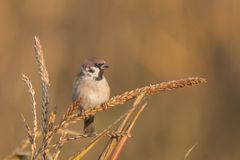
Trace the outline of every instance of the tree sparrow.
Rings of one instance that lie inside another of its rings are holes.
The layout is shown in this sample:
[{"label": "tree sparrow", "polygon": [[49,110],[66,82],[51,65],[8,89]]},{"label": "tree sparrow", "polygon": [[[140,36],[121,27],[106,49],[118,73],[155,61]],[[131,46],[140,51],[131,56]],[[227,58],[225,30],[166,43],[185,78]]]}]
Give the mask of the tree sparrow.
[{"label": "tree sparrow", "polygon": [[[80,111],[92,108],[105,102],[109,99],[110,95],[110,88],[107,81],[104,76],[104,70],[108,67],[103,59],[97,58],[92,58],[86,60],[81,67],[80,73],[77,75],[75,79],[73,84],[72,99],[73,102],[79,99],[80,98],[81,100]],[[93,124],[94,120],[94,116],[91,116],[85,119],[84,120],[84,133],[87,134],[94,134],[94,126]]]}]

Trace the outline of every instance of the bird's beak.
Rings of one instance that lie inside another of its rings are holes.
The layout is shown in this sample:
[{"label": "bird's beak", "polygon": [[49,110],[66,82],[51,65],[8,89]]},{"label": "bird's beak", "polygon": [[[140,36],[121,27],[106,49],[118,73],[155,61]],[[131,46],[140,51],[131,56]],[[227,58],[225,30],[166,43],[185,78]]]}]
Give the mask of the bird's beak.
[{"label": "bird's beak", "polygon": [[101,66],[101,69],[105,69],[109,68],[109,66],[105,64]]}]

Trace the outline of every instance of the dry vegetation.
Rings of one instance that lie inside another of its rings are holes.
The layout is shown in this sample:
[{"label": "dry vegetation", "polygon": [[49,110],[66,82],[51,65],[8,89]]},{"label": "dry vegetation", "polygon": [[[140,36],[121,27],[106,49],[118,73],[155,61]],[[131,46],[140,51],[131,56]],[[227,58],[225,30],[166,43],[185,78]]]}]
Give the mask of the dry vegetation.
[{"label": "dry vegetation", "polygon": [[[35,55],[41,82],[41,122],[37,122],[37,117],[35,93],[31,82],[27,76],[23,74],[22,79],[26,84],[31,100],[33,120],[33,128],[30,128],[23,115],[22,117],[25,125],[27,135],[27,139],[25,140],[9,155],[4,160],[17,158],[22,159],[29,159],[33,160],[37,159],[50,160],[54,160],[58,159],[64,144],[68,142],[85,138],[91,139],[88,145],[80,149],[78,153],[77,153],[68,159],[78,160],[81,159],[104,137],[108,138],[108,142],[97,159],[101,160],[105,160],[109,159],[113,160],[117,160],[126,141],[131,135],[131,131],[137,119],[147,105],[146,98],[144,98],[163,91],[168,91],[185,87],[189,87],[198,85],[202,83],[206,83],[206,79],[202,78],[194,77],[166,82],[147,86],[126,92],[120,95],[112,97],[110,100],[92,109],[86,110],[84,113],[78,114],[78,107],[81,102],[81,98],[69,106],[66,112],[59,123],[55,122],[56,116],[56,112],[51,109],[49,105],[49,91],[50,83],[46,65],[44,60],[42,47],[38,38],[34,36],[34,43]],[[131,99],[135,100],[131,108],[108,127],[95,136],[92,140],[88,135],[77,133],[67,128],[71,123],[76,123],[88,116],[93,115],[99,112],[109,109],[118,105],[123,104]],[[195,146],[195,144],[186,154],[185,159]],[[53,138],[59,139],[53,142]],[[39,126],[37,125],[41,124],[41,130]]]}]

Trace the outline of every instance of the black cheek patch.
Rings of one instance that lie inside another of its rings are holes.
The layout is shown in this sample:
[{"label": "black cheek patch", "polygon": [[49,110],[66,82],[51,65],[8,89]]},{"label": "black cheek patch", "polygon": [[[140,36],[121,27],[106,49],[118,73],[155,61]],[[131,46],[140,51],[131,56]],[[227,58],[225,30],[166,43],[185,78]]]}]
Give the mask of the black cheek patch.
[{"label": "black cheek patch", "polygon": [[87,70],[91,73],[92,73],[96,72],[92,69]]},{"label": "black cheek patch", "polygon": [[104,70],[100,69],[98,76],[96,79],[98,81],[102,80],[103,78],[103,76]]}]

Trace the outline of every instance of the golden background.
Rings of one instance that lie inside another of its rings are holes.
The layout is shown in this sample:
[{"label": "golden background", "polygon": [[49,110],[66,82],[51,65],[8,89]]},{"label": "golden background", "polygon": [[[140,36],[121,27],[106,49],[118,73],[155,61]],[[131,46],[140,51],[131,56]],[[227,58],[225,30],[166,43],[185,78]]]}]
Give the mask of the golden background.
[{"label": "golden background", "polygon": [[[33,52],[33,36],[38,34],[44,49],[46,62],[50,76],[51,89],[51,106],[57,106],[58,117],[63,113],[71,102],[71,93],[73,77],[77,74],[84,59],[95,56],[104,58],[111,67],[106,73],[113,95],[119,94],[125,91],[150,84],[192,76],[201,76],[209,79],[207,84],[196,87],[161,93],[152,97],[147,107],[137,122],[132,132],[133,137],[128,140],[120,159],[146,159],[173,160],[182,159],[189,148],[196,143],[198,144],[188,159],[195,160],[240,160],[240,97],[240,9],[240,0],[221,0],[217,1],[201,0],[81,0],[60,1],[54,0],[31,1],[27,0],[16,1],[10,0],[1,0],[0,5],[0,104],[1,108],[0,117],[0,160],[16,147],[26,136],[24,126],[20,114],[23,113],[30,125],[32,121],[30,100],[25,86],[21,80],[21,73],[26,73],[30,78],[37,93],[37,104],[40,109],[40,84]],[[100,131],[124,112],[132,102],[97,115],[96,129]],[[73,142],[64,147],[60,157],[64,159],[77,152],[80,148],[80,142]],[[95,159],[102,149],[104,142],[88,155],[88,159]],[[74,128],[80,131],[83,126]]]}]

